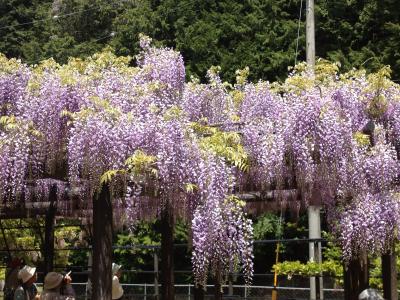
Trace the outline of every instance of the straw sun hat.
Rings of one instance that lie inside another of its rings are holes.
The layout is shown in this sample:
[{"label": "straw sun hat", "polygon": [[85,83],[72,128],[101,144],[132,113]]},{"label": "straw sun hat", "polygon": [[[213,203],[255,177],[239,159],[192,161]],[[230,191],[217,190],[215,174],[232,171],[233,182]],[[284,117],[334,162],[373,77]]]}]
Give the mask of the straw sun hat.
[{"label": "straw sun hat", "polygon": [[55,272],[50,272],[45,276],[44,281],[44,289],[49,290],[53,289],[59,286],[61,283],[64,277],[64,276],[59,273]]},{"label": "straw sun hat", "polygon": [[36,269],[35,267],[31,267],[26,265],[18,272],[18,278],[24,283],[26,283],[28,281],[35,275]]}]

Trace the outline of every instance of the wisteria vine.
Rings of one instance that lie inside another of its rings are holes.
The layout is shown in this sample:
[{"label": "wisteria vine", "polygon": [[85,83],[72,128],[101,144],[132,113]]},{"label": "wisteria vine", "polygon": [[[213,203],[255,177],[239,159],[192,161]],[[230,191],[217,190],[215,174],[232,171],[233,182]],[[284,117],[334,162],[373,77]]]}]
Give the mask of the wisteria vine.
[{"label": "wisteria vine", "polygon": [[172,49],[153,47],[148,37],[141,37],[142,51],[137,58],[137,67],[131,67],[131,57],[117,57],[107,50],[85,60],[71,59],[67,65],[59,65],[50,59],[34,67],[0,56],[0,193],[5,208],[28,199],[32,184],[44,195],[48,195],[49,185],[58,185],[60,191],[68,188],[83,191],[79,201],[88,203],[102,181],[111,185],[115,201],[116,220],[131,223],[150,217],[158,217],[164,207],[172,207],[178,217],[186,218],[191,224],[193,239],[193,269],[197,285],[206,286],[208,273],[226,275],[233,266],[242,269],[247,283],[252,283],[252,222],[246,217],[246,204],[237,197],[237,192],[249,189],[263,191],[297,189],[305,205],[311,203],[315,194],[321,195],[319,201],[328,211],[330,225],[343,249],[344,259],[348,260],[365,250],[380,253],[386,251],[399,232],[398,161],[400,146],[400,87],[390,81],[388,67],[370,76],[361,70],[339,75],[337,66],[323,61],[318,64],[315,75],[305,64],[297,65],[284,83],[246,82],[247,69],[240,71],[235,85],[222,82],[215,67],[208,72],[208,84],[195,79],[185,83],[185,68],[182,56]]}]

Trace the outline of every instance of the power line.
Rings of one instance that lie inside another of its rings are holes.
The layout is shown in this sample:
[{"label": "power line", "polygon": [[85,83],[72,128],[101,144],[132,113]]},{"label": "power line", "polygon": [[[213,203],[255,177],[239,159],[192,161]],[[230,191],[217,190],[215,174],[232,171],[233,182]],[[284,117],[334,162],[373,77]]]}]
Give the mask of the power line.
[{"label": "power line", "polygon": [[[34,24],[46,21],[53,20],[57,20],[57,19],[66,17],[78,14],[84,12],[101,8],[101,5],[92,5],[91,7],[86,9],[74,11],[70,13],[58,15],[55,15],[51,17],[35,20],[14,25],[9,25],[1,27],[0,26],[0,30],[11,28],[13,28],[27,25]],[[187,6],[193,5],[194,4],[193,0],[192,2],[187,2],[186,4],[179,6],[172,10],[169,10],[169,12],[175,12],[179,9],[181,9]]]},{"label": "power line", "polygon": [[93,10],[100,8],[101,7],[97,5],[97,6],[92,5],[92,7],[86,9],[74,11],[70,13],[58,15],[54,15],[54,16],[37,20],[29,21],[31,22],[26,22],[14,25],[9,25],[1,27],[0,26],[0,30],[11,28],[13,28],[27,25],[34,24],[46,21],[53,20],[57,20],[57,19],[66,17],[80,13],[88,11]]},{"label": "power line", "polygon": [[[37,59],[37,60],[29,61],[25,62],[29,65],[33,65],[46,60],[50,59],[54,57],[54,55],[51,55],[51,56],[44,58]],[[116,33],[113,30],[111,33],[107,35],[96,39],[91,41],[92,42],[96,43],[96,42],[109,38],[114,37]],[[89,39],[88,41],[90,41]],[[79,45],[78,43],[77,45]]]},{"label": "power line", "polygon": [[94,42],[98,42],[98,41],[106,39],[110,37],[114,37],[116,33],[113,31],[111,33],[106,36],[99,38],[93,41]]},{"label": "power line", "polygon": [[300,0],[300,8],[298,22],[297,36],[296,43],[295,59],[295,63],[294,65],[298,64],[297,63],[298,50],[299,42],[300,28],[302,13],[303,0]]},{"label": "power line", "polygon": [[[41,19],[15,25],[7,25],[9,26],[0,27],[0,30],[4,29],[17,27],[25,25],[37,23],[49,20],[52,20],[60,18],[66,17],[90,10],[99,9],[101,6],[98,5],[96,6],[93,5],[92,7],[82,10],[75,11],[70,13],[60,15],[56,15],[52,17],[48,18]],[[182,5],[178,5],[173,9],[166,11],[169,13],[178,11],[195,4],[193,0]],[[105,39],[114,37],[116,34],[115,30],[110,32],[110,33],[102,37],[101,37],[91,41],[97,43],[95,42],[101,41]],[[49,59],[53,57],[53,55],[46,58],[41,58],[36,60],[30,61],[25,62],[30,65]]]}]

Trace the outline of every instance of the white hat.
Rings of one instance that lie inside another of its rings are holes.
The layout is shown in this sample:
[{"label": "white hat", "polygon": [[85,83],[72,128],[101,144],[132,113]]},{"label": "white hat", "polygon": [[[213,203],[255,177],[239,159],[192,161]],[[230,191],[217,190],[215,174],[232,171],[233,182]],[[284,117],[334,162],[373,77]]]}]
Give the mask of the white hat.
[{"label": "white hat", "polygon": [[31,267],[26,265],[20,270],[19,270],[18,274],[18,278],[24,283],[26,283],[28,281],[35,275],[36,269],[35,267]]},{"label": "white hat", "polygon": [[117,276],[113,276],[112,285],[112,299],[120,299],[123,295],[124,292]]},{"label": "white hat", "polygon": [[122,265],[119,265],[115,263],[112,263],[112,275],[114,275],[121,269]]},{"label": "white hat", "polygon": [[359,295],[358,299],[361,300],[383,300],[384,298],[380,295],[379,294],[375,289],[364,289]]},{"label": "white hat", "polygon": [[53,289],[59,286],[61,283],[64,277],[60,273],[54,272],[50,272],[45,276],[44,281],[44,289],[49,290]]}]

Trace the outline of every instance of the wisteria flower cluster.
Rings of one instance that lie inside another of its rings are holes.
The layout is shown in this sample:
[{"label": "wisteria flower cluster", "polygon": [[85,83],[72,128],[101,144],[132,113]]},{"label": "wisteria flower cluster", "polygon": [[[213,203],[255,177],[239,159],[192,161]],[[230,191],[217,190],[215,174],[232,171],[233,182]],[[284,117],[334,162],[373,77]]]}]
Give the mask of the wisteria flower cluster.
[{"label": "wisteria flower cluster", "polygon": [[[100,183],[111,174],[108,182],[112,187],[115,198],[114,205],[115,221],[133,223],[140,219],[160,216],[162,209],[172,208],[176,217],[184,217],[189,221],[193,220],[193,234],[194,244],[194,268],[197,284],[205,284],[209,266],[218,266],[226,272],[232,264],[245,270],[247,283],[251,283],[252,271],[251,224],[237,200],[228,200],[233,191],[232,167],[216,154],[200,146],[201,136],[192,130],[191,123],[207,117],[211,122],[225,122],[229,117],[228,110],[233,110],[229,95],[217,76],[210,73],[213,83],[209,85],[196,85],[192,91],[185,82],[185,71],[182,56],[171,49],[152,47],[148,38],[142,37],[143,52],[139,55],[137,67],[129,67],[129,59],[115,57],[111,52],[99,53],[85,61],[71,60],[68,65],[61,66],[50,60],[30,68],[16,61],[9,61],[2,57],[0,78],[1,86],[1,106],[0,179],[1,195],[7,205],[12,205],[24,197],[26,201],[48,201],[51,187],[56,185],[59,203],[64,203],[63,194],[66,189],[82,191],[80,202],[87,202],[85,212],[91,208],[91,200]],[[204,233],[197,226],[200,217],[211,227]],[[211,102],[195,109],[193,97]],[[212,110],[217,105],[225,114]],[[208,252],[201,252],[202,247],[207,247]],[[204,263],[204,268],[200,268],[200,261]],[[206,240],[200,237],[206,233]]]},{"label": "wisteria flower cluster", "polygon": [[252,276],[252,227],[246,213],[246,205],[234,194],[238,191],[257,190],[263,192],[272,190],[297,189],[305,206],[315,200],[312,195],[321,195],[319,201],[329,212],[332,229],[343,248],[344,258],[348,260],[364,251],[383,252],[397,236],[400,212],[398,201],[398,160],[400,148],[400,87],[389,80],[387,67],[375,74],[355,71],[339,75],[336,65],[320,62],[314,73],[303,64],[297,65],[284,83],[246,82],[247,69],[238,72],[238,82],[232,85],[222,82],[216,67],[209,69],[207,84],[195,79],[185,83],[185,68],[182,56],[172,49],[153,47],[149,38],[141,37],[142,52],[137,56],[137,67],[131,67],[131,58],[117,57],[108,49],[85,60],[71,59],[67,65],[59,65],[51,59],[33,67],[0,56],[0,193],[5,207],[26,199],[32,182],[45,198],[51,185],[57,184],[59,191],[68,188],[83,191],[80,200],[90,208],[91,199],[102,183],[106,182],[111,186],[114,197],[116,220],[131,223],[151,217],[159,217],[163,209],[173,209],[176,217],[186,218],[192,226],[193,244],[193,269],[197,285],[206,285],[208,273],[225,275],[234,267],[243,270],[248,285]]}]

